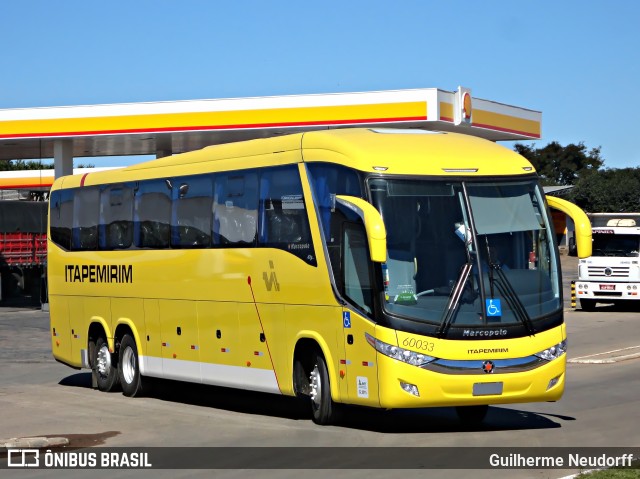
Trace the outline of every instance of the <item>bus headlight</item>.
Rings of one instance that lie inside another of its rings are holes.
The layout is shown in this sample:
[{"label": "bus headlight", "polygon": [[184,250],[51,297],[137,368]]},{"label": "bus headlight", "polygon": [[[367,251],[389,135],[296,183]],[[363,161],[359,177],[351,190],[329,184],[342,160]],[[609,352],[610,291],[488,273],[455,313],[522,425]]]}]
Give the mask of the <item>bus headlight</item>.
[{"label": "bus headlight", "polygon": [[437,358],[405,349],[386,343],[374,338],[365,332],[366,341],[379,352],[384,355],[397,360],[419,367],[434,361]]},{"label": "bus headlight", "polygon": [[534,355],[542,359],[549,361],[556,359],[566,353],[567,349],[567,341],[565,340],[560,343],[537,353]]}]

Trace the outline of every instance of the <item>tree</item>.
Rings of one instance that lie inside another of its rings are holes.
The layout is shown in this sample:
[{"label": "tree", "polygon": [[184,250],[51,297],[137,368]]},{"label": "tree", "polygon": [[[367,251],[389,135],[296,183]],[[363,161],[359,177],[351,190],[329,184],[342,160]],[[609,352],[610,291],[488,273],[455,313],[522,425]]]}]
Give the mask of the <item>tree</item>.
[{"label": "tree", "polygon": [[600,155],[601,147],[593,148],[588,151],[583,142],[576,144],[570,143],[566,147],[555,141],[542,148],[536,148],[535,144],[527,145],[518,143],[514,146],[514,150],[529,160],[537,171],[541,178],[542,184],[547,186],[574,185],[582,175],[588,172],[597,171],[604,166],[604,160]]},{"label": "tree", "polygon": [[[53,169],[54,165],[51,163],[44,163],[40,161],[36,160],[31,160],[27,161],[23,160],[0,160],[0,171],[10,171],[33,170]],[[75,167],[78,168],[92,168],[96,166],[92,164],[80,164]]]},{"label": "tree", "polygon": [[575,203],[583,209],[589,212],[640,212],[640,168],[625,168],[623,169],[605,169],[598,171],[590,171],[581,176],[574,187],[569,193],[567,199]]},{"label": "tree", "polygon": [[10,160],[0,160],[0,171],[27,170],[53,169],[53,165],[48,163],[43,163],[40,161],[11,160]]}]

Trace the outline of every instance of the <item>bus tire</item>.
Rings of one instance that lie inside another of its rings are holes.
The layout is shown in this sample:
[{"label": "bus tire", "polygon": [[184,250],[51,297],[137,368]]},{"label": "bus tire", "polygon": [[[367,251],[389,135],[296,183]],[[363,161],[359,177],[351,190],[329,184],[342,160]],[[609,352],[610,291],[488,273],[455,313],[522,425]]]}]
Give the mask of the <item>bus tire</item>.
[{"label": "bus tire", "polygon": [[309,380],[310,382],[310,398],[312,417],[313,421],[319,425],[327,425],[333,423],[335,419],[335,406],[332,400],[329,377],[325,359],[321,353],[315,352],[313,358],[311,371]]},{"label": "bus tire", "polygon": [[592,299],[580,299],[581,310],[589,312],[595,311],[596,305],[596,301]]},{"label": "bus tire", "polygon": [[110,352],[108,347],[108,343],[104,337],[99,336],[93,349],[92,367],[98,390],[105,392],[110,392],[116,388],[118,381],[118,374],[117,355]]},{"label": "bus tire", "polygon": [[462,406],[456,407],[456,412],[460,421],[463,425],[470,426],[477,426],[481,424],[484,420],[488,411],[488,405],[478,405],[474,406]]},{"label": "bus tire", "polygon": [[119,351],[120,361],[118,370],[121,387],[124,395],[128,397],[133,397],[140,396],[143,390],[143,386],[142,378],[140,374],[138,353],[136,344],[134,339],[130,334],[125,334],[121,342]]}]

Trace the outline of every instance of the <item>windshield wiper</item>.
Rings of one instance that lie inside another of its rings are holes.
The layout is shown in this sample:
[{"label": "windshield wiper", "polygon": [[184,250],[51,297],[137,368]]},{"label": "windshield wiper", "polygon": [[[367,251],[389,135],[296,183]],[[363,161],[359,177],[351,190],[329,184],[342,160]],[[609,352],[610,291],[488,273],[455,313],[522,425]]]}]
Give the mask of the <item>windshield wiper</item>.
[{"label": "windshield wiper", "polygon": [[460,301],[470,275],[473,266],[473,262],[467,262],[462,268],[458,279],[449,298],[446,309],[446,313],[443,318],[437,332],[437,336],[440,338],[444,337],[449,328],[453,318],[459,306]]},{"label": "windshield wiper", "polygon": [[496,282],[492,274],[489,279],[492,283],[495,281],[495,286],[499,291],[507,300],[511,306],[513,311],[516,316],[523,324],[530,335],[535,335],[535,332],[532,321],[526,309],[499,264],[490,263],[490,270],[496,272],[498,281]]}]

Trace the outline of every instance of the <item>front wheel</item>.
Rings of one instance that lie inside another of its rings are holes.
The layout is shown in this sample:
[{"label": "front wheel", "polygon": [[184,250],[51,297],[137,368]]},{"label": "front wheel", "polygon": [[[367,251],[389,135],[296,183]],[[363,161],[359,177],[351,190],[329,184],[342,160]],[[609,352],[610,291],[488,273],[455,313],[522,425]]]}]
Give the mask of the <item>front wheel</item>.
[{"label": "front wheel", "polygon": [[132,336],[126,334],[123,338],[120,347],[120,359],[119,376],[124,396],[133,397],[141,395],[142,391],[142,380],[139,368],[139,361],[136,343]]},{"label": "front wheel", "polygon": [[315,353],[312,363],[312,367],[309,379],[310,385],[310,393],[312,416],[314,423],[321,425],[328,425],[335,421],[335,406],[331,397],[331,392],[328,372],[325,360],[321,353]]}]

